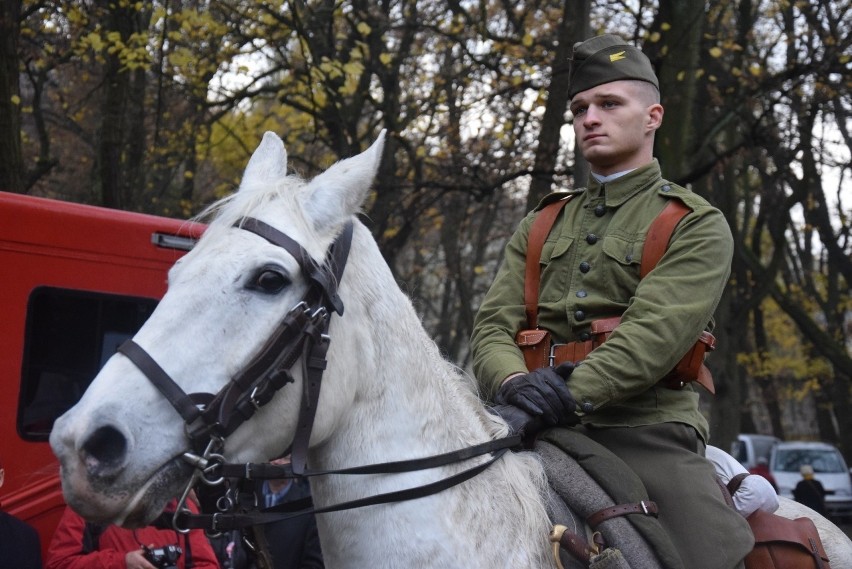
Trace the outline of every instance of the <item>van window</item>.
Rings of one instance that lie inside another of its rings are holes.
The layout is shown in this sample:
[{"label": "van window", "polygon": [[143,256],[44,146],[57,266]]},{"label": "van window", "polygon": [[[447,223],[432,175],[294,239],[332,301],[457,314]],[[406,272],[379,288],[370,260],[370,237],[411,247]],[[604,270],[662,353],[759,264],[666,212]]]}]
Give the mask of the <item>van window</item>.
[{"label": "van window", "polygon": [[151,314],[159,301],[155,299],[38,286],[31,294],[28,302],[21,384],[17,418],[17,431],[24,440],[45,441],[49,436],[54,421],[77,402],[101,367],[124,341],[134,335]]},{"label": "van window", "polygon": [[792,448],[790,449],[777,449],[774,459],[774,470],[789,472],[798,472],[803,464],[808,464],[812,466],[815,473],[834,473],[845,472],[844,464],[841,456],[838,451],[831,449],[820,449]]}]

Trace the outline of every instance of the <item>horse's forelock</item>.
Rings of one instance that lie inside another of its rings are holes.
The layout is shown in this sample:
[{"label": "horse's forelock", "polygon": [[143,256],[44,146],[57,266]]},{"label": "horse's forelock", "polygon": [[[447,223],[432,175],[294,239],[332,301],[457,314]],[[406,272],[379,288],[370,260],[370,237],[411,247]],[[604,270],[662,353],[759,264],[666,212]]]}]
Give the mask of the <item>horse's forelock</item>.
[{"label": "horse's forelock", "polygon": [[197,216],[195,220],[207,223],[210,229],[217,231],[223,228],[231,227],[244,217],[256,217],[273,202],[289,202],[289,211],[298,211],[297,200],[299,190],[305,186],[305,182],[297,176],[293,175],[285,178],[278,184],[266,184],[254,186],[248,185],[241,186],[238,191],[223,198],[210,205]]}]

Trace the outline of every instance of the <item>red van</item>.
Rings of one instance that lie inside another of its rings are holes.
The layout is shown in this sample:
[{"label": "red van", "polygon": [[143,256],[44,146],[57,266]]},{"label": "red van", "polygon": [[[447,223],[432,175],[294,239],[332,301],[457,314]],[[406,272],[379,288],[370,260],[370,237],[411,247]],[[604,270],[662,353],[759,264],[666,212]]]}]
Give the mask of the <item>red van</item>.
[{"label": "red van", "polygon": [[64,507],[58,476],[58,465],[47,443],[54,420],[76,403],[102,365],[124,340],[134,335],[154,309],[166,288],[167,270],[190,249],[205,227],[191,222],[0,192],[0,300],[2,304],[0,354],[0,378],[3,388],[0,397],[0,460],[5,470],[5,482],[0,489],[0,508],[37,528],[44,553]]}]

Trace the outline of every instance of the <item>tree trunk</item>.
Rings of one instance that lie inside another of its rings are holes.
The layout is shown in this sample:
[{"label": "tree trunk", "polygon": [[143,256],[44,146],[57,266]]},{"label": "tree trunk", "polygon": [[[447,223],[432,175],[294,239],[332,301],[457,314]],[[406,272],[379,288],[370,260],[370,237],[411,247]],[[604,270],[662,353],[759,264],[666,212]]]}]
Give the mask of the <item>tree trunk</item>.
[{"label": "tree trunk", "polygon": [[0,190],[20,193],[24,193],[24,182],[22,174],[24,170],[21,147],[21,125],[18,44],[20,26],[21,0],[6,0],[0,4],[0,52],[0,104]]},{"label": "tree trunk", "polygon": [[655,138],[655,154],[658,158],[665,176],[677,182],[692,170],[695,153],[696,129],[701,128],[702,122],[696,120],[703,111],[697,107],[698,73],[702,43],[705,2],[701,0],[662,0],[655,20],[650,30],[652,39],[659,33],[659,41],[646,41],[643,50],[648,55],[656,69],[661,88],[661,100],[665,110],[663,123]]},{"label": "tree trunk", "polygon": [[[590,0],[564,0],[563,9],[563,16],[559,29],[557,46],[552,67],[552,74],[536,153],[532,179],[527,199],[527,210],[533,209],[542,198],[553,190],[554,174],[560,146],[562,127],[567,123],[565,118],[568,104],[569,70],[569,63],[574,43],[585,40],[590,34]],[[582,186],[586,181],[586,176],[578,177],[578,171],[588,172],[587,168],[577,168],[576,162],[585,162],[580,153],[575,153],[574,186]]]}]

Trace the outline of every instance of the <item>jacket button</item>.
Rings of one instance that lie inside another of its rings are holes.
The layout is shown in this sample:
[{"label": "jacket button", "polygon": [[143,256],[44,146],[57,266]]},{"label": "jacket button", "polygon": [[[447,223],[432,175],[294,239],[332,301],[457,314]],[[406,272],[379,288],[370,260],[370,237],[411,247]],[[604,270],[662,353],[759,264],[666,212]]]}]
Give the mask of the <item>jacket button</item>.
[{"label": "jacket button", "polygon": [[584,413],[592,413],[594,410],[594,406],[592,402],[587,401],[582,404],[581,408]]},{"label": "jacket button", "polygon": [[584,261],[579,264],[579,270],[583,273],[588,273],[591,267],[589,263],[585,261]]},{"label": "jacket button", "polygon": [[663,192],[667,192],[671,191],[671,187],[669,184],[665,184],[661,188]]},{"label": "jacket button", "polygon": [[574,316],[576,320],[581,321],[585,319],[586,317],[585,312],[582,310],[579,310],[575,311]]},{"label": "jacket button", "polygon": [[576,292],[576,296],[579,298],[584,298],[587,296],[587,292],[584,290],[579,290]]},{"label": "jacket button", "polygon": [[579,334],[579,339],[584,342],[590,340],[592,335],[588,332],[583,332]]},{"label": "jacket button", "polygon": [[594,213],[597,217],[601,217],[605,215],[606,211],[606,207],[605,206],[601,204],[602,205],[597,205],[594,209]]},{"label": "jacket button", "polygon": [[598,241],[598,237],[594,234],[592,233],[587,235],[585,239],[588,244],[594,244]]}]

